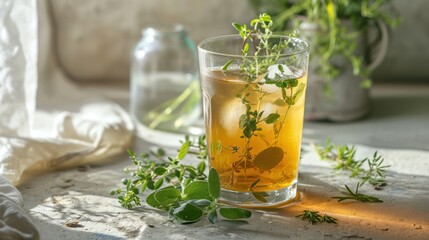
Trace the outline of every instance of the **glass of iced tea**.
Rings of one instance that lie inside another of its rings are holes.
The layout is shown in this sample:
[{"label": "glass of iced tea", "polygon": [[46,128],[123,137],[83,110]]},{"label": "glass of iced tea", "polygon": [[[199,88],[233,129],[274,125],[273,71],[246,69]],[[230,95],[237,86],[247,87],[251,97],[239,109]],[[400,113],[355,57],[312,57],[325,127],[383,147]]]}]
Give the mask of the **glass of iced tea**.
[{"label": "glass of iced tea", "polygon": [[287,36],[271,35],[266,39],[251,36],[247,38],[239,35],[230,35],[206,39],[199,44],[198,48],[203,97],[204,115],[210,166],[218,171],[222,187],[221,200],[230,204],[250,207],[255,206],[274,206],[282,204],[296,197],[297,183],[301,144],[309,52],[309,44],[305,41]]}]

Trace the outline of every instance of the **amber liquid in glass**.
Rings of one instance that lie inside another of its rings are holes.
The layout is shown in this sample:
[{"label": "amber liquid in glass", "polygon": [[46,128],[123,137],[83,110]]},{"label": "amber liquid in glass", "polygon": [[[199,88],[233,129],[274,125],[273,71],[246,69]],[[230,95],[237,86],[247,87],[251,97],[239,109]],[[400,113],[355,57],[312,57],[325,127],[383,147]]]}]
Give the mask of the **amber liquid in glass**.
[{"label": "amber liquid in glass", "polygon": [[[249,83],[241,79],[237,72],[226,72],[218,70],[212,70],[202,77],[202,83],[204,103],[204,110],[210,160],[210,166],[216,169],[220,175],[221,185],[223,189],[241,192],[247,192],[251,190],[257,192],[264,192],[282,189],[290,186],[297,181],[303,123],[305,92],[292,106],[282,101],[284,94],[292,96],[295,89],[286,89],[282,94],[282,89],[273,84],[266,84],[256,81]],[[245,95],[251,112],[256,111],[261,114],[261,121],[257,123],[258,130],[250,138],[246,138],[243,133],[243,129],[240,125],[240,118],[248,110],[242,99]],[[272,113],[280,115],[275,123],[269,124],[262,120]],[[307,84],[307,74],[297,77],[299,83]]]}]

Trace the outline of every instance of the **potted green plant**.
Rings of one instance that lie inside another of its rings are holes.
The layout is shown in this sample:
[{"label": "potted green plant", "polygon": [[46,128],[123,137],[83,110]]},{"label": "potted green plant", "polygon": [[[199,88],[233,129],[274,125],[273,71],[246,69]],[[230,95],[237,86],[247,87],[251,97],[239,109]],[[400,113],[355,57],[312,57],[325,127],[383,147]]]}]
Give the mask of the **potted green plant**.
[{"label": "potted green plant", "polygon": [[294,28],[299,36],[308,40],[312,46],[310,55],[311,59],[309,74],[309,84],[307,89],[306,120],[313,120],[349,121],[361,118],[369,112],[369,89],[372,83],[371,72],[383,59],[388,45],[388,32],[387,27],[397,26],[399,19],[390,4],[390,0],[275,0],[250,0],[257,11],[262,11],[270,13],[276,24],[274,28],[278,31],[289,31]]}]

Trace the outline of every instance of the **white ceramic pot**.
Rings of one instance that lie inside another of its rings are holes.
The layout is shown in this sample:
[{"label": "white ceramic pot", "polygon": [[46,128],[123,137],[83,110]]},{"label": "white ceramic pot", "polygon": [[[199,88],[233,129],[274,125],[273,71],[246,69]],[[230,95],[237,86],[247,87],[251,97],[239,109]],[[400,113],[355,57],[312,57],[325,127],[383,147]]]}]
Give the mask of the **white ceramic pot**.
[{"label": "white ceramic pot", "polygon": [[[358,76],[354,76],[352,66],[346,58],[338,56],[332,59],[331,63],[340,68],[340,74],[334,79],[328,81],[319,75],[315,73],[314,69],[317,64],[317,59],[313,58],[309,70],[309,76],[306,97],[305,119],[312,121],[325,120],[338,122],[345,121],[350,121],[359,119],[367,115],[370,110],[370,101],[369,90],[361,87],[362,79]],[[380,22],[379,24],[381,32],[381,40],[373,57],[371,57],[371,61],[369,68],[371,71],[379,65],[385,56],[388,44],[388,34],[386,26]],[[307,39],[311,42],[311,31],[317,31],[314,25],[306,23],[301,24],[302,32]],[[362,43],[365,36],[356,41],[360,41],[355,54],[364,54],[365,48]],[[328,82],[332,94],[327,95],[325,89]]]}]

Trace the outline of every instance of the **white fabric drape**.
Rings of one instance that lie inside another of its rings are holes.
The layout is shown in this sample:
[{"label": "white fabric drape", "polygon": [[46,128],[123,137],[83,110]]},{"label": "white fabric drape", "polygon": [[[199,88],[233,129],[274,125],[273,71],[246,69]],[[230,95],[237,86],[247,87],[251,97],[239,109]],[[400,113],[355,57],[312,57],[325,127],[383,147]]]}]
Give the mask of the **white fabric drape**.
[{"label": "white fabric drape", "polygon": [[65,77],[55,60],[52,47],[50,24],[45,0],[0,0],[0,234],[2,239],[38,239],[37,231],[26,216],[21,207],[23,203],[21,195],[12,185],[17,185],[33,172],[41,173],[85,164],[102,162],[113,156],[122,152],[131,144],[134,127],[133,123],[126,111],[116,104],[102,99],[97,93],[78,88]]}]

